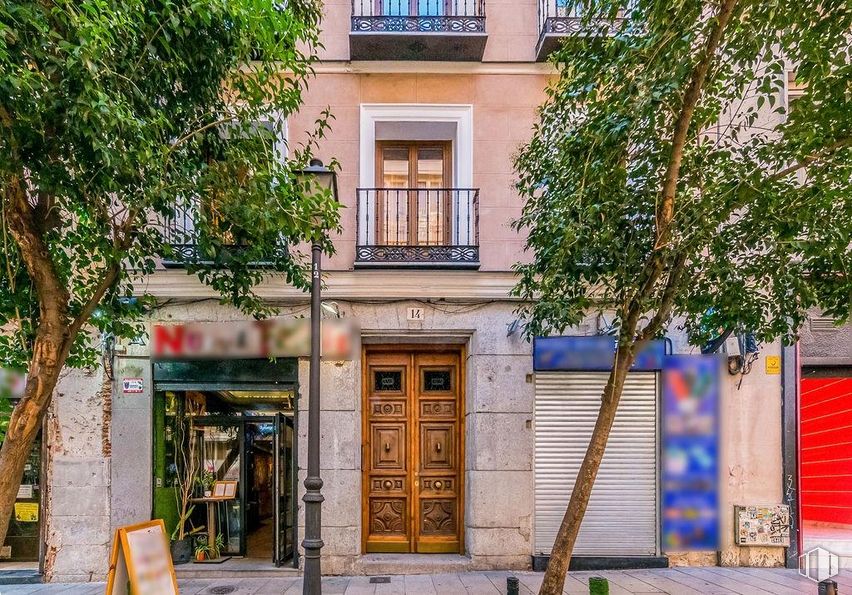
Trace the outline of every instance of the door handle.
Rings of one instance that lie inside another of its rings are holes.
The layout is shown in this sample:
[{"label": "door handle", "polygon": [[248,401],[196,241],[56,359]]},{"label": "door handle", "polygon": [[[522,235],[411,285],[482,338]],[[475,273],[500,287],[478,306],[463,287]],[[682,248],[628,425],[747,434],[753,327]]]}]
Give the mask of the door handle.
[{"label": "door handle", "polygon": [[442,450],[442,446],[440,442],[436,443],[436,449],[439,454]]},{"label": "door handle", "polygon": [[385,452],[390,452],[390,445],[387,441],[384,445],[384,448]]}]

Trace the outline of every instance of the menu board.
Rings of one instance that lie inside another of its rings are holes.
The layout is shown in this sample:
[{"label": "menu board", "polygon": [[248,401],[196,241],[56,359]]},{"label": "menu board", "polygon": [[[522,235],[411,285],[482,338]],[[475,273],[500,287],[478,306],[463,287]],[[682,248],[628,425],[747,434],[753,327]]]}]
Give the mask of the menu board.
[{"label": "menu board", "polygon": [[116,531],[111,555],[106,595],[114,595],[178,595],[178,587],[164,524],[162,520],[155,520],[121,528]]}]

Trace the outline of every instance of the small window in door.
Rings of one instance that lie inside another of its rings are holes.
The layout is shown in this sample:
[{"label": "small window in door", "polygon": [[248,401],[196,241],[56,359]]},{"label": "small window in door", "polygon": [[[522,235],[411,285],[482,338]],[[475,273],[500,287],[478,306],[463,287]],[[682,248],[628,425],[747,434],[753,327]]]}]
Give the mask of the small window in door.
[{"label": "small window in door", "polygon": [[376,198],[377,231],[379,243],[385,245],[434,246],[448,245],[451,231],[451,146],[449,142],[403,142],[383,141],[378,144],[377,178],[380,186]]},{"label": "small window in door", "polygon": [[433,370],[425,369],[423,372],[423,392],[447,392],[452,390],[452,375],[450,370],[443,369]]},{"label": "small window in door", "polygon": [[374,381],[374,390],[377,392],[400,392],[402,389],[402,371],[386,370],[380,370],[375,372]]}]

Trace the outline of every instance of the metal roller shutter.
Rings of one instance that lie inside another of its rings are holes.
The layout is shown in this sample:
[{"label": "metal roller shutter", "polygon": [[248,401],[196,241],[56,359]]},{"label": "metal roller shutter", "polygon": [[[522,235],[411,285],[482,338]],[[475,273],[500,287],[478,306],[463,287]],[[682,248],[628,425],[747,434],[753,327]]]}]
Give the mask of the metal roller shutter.
[{"label": "metal roller shutter", "polygon": [[[653,373],[631,373],[627,380],[608,444],[574,551],[575,555],[600,556],[631,556],[654,555],[658,554],[657,475],[657,375]],[[592,433],[608,374],[584,372],[548,372],[535,374],[535,554],[549,554],[568,503],[577,473]]]}]

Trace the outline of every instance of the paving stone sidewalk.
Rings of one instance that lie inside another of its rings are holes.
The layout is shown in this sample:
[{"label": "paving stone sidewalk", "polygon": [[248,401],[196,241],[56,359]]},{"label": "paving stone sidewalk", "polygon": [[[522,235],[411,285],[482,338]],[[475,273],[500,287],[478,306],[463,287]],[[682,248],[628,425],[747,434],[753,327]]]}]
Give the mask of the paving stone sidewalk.
[{"label": "paving stone sidewalk", "polygon": [[[589,594],[588,579],[591,575],[609,578],[611,595],[665,594],[676,595],[712,594],[761,595],[788,595],[817,594],[818,588],[816,583],[800,576],[795,570],[776,569],[704,567],[569,573],[564,592],[569,595]],[[328,577],[323,580],[323,595],[370,595],[374,594],[415,595],[497,595],[506,593],[506,578],[513,575],[519,578],[521,595],[536,594],[543,577],[542,573],[493,571],[446,574],[392,576],[388,583],[372,583],[369,577]],[[301,579],[296,577],[276,578],[180,579],[180,595],[263,595],[302,594]],[[104,593],[104,583],[83,584],[47,584],[0,586],[0,595],[37,594],[91,595]],[[852,571],[844,571],[836,579],[841,593],[852,592]]]}]

